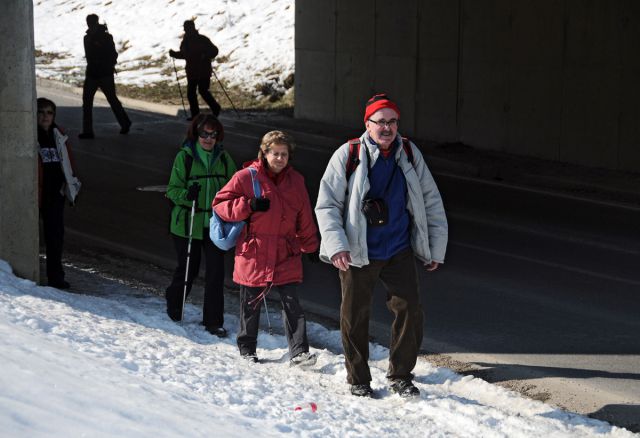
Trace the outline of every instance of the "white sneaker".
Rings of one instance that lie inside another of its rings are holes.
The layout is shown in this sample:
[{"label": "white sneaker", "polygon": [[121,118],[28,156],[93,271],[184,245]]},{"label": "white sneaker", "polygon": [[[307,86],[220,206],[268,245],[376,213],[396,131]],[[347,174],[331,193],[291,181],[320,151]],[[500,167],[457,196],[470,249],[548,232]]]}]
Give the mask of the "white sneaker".
[{"label": "white sneaker", "polygon": [[304,368],[312,366],[316,363],[317,359],[317,355],[307,352],[303,352],[290,359],[290,367],[297,366]]},{"label": "white sneaker", "polygon": [[259,360],[256,354],[257,353],[250,353],[248,354],[241,354],[241,357],[249,362],[254,363],[259,363]]}]

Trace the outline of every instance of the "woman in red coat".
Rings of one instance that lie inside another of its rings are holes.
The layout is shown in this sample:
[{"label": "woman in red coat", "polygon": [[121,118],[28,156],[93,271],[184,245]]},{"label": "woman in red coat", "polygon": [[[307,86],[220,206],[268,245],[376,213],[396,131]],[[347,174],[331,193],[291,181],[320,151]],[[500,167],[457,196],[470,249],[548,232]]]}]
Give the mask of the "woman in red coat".
[{"label": "woman in red coat", "polygon": [[[301,253],[315,253],[319,245],[316,226],[312,214],[309,197],[305,187],[303,176],[288,164],[295,147],[291,137],[280,131],[271,131],[262,138],[257,160],[247,163],[215,196],[212,206],[223,221],[234,222],[243,220],[247,222],[238,240],[235,252],[234,281],[240,285],[241,306],[240,315],[240,327],[237,342],[241,355],[257,363],[256,348],[261,304],[265,296],[272,290],[278,291],[283,308],[285,334],[288,340],[291,365],[309,366],[315,364],[316,356],[309,353],[305,316],[298,299],[297,286],[303,279]],[[255,197],[252,176],[247,167],[255,167],[262,196]]]}]

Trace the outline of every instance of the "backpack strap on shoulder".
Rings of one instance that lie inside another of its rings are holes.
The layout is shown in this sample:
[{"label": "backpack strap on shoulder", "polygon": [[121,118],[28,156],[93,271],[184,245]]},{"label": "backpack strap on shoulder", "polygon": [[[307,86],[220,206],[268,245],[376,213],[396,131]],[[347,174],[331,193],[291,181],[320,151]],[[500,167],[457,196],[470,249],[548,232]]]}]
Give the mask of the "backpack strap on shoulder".
[{"label": "backpack strap on shoulder", "polygon": [[184,161],[185,169],[185,180],[187,181],[190,179],[192,166],[193,164],[193,156],[186,152],[185,153],[185,157]]},{"label": "backpack strap on shoulder", "polygon": [[227,177],[228,173],[228,164],[227,155],[225,151],[222,151],[221,153],[221,157],[220,157],[223,163],[225,177]]},{"label": "backpack strap on shoulder", "polygon": [[350,140],[349,141],[349,154],[348,159],[346,165],[346,177],[347,183],[351,176],[356,169],[360,162],[359,157],[359,151],[361,142],[359,138],[355,138]]},{"label": "backpack strap on shoulder", "polygon": [[252,183],[255,198],[256,197],[261,197],[262,193],[261,192],[261,187],[259,182],[257,178],[257,171],[256,169],[252,167],[248,167],[248,169],[251,175]]},{"label": "backpack strap on shoulder", "polygon": [[403,148],[407,156],[409,163],[413,165],[414,159],[413,151],[410,142],[408,138],[404,137],[402,137],[402,142]]}]

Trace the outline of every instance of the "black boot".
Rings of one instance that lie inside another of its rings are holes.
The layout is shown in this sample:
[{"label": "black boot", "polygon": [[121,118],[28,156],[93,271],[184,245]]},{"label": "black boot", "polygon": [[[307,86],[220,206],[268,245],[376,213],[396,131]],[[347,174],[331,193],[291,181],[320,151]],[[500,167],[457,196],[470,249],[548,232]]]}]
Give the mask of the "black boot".
[{"label": "black boot", "polygon": [[367,384],[359,384],[351,385],[350,390],[351,394],[355,396],[362,397],[372,397],[373,395],[373,391],[369,383],[365,383]]},{"label": "black boot", "polygon": [[420,393],[419,389],[413,384],[411,380],[396,380],[390,382],[389,388],[391,392],[398,394],[400,397],[405,398],[419,397]]}]

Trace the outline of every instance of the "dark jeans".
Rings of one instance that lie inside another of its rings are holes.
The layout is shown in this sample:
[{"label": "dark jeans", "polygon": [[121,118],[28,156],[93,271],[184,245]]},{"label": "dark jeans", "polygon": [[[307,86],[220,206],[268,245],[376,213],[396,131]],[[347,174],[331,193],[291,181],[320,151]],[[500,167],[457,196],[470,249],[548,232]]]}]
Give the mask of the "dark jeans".
[{"label": "dark jeans", "polygon": [[210,79],[187,79],[187,94],[192,118],[199,114],[200,111],[196,92],[198,91],[209,107],[216,118],[219,115],[221,108],[209,90],[210,86]]},{"label": "dark jeans", "polygon": [[114,79],[113,75],[110,75],[98,78],[86,77],[83,87],[83,133],[93,133],[93,121],[92,114],[94,97],[99,87],[105,95],[118,122],[122,128],[128,127],[131,123],[121,103],[116,95]]},{"label": "dark jeans", "polygon": [[[308,352],[309,348],[306,330],[306,322],[304,313],[298,299],[297,284],[286,284],[288,285],[273,286],[270,291],[278,291],[283,309],[282,314],[285,333],[288,343],[290,357],[292,358],[303,352]],[[256,349],[261,307],[263,299],[253,304],[248,304],[263,291],[263,287],[255,287],[240,286],[240,293],[241,304],[240,313],[240,329],[237,338],[237,342],[241,355],[255,353]]]},{"label": "dark jeans", "polygon": [[[203,251],[205,256],[205,285],[203,311],[203,324],[207,327],[222,327],[224,320],[224,252],[215,246],[208,237],[202,240],[192,239],[187,286],[187,297],[191,290],[193,281],[198,275],[201,258]],[[173,235],[178,265],[174,273],[172,281],[166,290],[167,310],[181,313],[184,290],[184,285],[188,244],[188,239]]]},{"label": "dark jeans", "polygon": [[340,322],[348,384],[364,384],[372,381],[368,364],[369,350],[369,323],[373,289],[377,280],[381,280],[387,291],[387,307],[395,315],[392,327],[387,379],[413,379],[412,371],[416,363],[423,336],[423,314],[420,302],[415,261],[411,250],[405,250],[388,260],[371,260],[369,265],[359,268],[351,266],[347,271],[339,271],[342,289],[342,300],[340,312]]},{"label": "dark jeans", "polygon": [[62,257],[64,234],[64,217],[65,197],[57,193],[51,193],[43,196],[41,208],[41,212],[46,250],[46,268],[48,283],[55,284],[64,281],[64,273],[62,263]]}]

